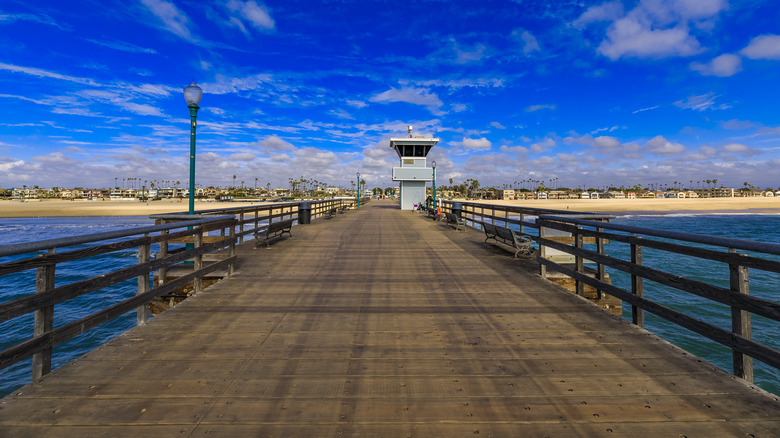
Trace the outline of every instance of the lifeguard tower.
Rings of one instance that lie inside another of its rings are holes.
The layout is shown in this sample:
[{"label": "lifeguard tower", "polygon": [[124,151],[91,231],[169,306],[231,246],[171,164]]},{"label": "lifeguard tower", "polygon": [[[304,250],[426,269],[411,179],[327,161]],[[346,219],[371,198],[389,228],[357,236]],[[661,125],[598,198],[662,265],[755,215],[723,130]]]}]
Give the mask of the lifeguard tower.
[{"label": "lifeguard tower", "polygon": [[413,138],[412,133],[412,127],[408,126],[409,138],[390,138],[390,147],[394,149],[400,158],[400,167],[392,167],[392,180],[400,183],[400,204],[402,210],[413,210],[415,205],[424,203],[426,196],[426,183],[433,180],[433,169],[427,166],[427,156],[431,149],[439,142],[439,138],[425,138],[421,137]]}]

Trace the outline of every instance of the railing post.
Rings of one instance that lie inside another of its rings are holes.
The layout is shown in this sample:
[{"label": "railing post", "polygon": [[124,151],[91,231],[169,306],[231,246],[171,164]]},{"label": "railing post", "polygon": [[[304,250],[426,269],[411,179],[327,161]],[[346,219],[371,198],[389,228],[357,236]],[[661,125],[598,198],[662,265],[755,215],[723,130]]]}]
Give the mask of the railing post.
[{"label": "railing post", "polygon": [[[168,255],[168,240],[167,238],[168,230],[161,230],[160,235],[161,239],[160,244],[159,259],[165,259]],[[161,267],[158,272],[157,286],[161,286],[165,283],[167,274],[167,267]],[[165,223],[165,221],[162,222]]]},{"label": "railing post", "polygon": [[[243,231],[244,233],[244,211],[242,210],[239,215],[239,219],[240,223],[239,222],[240,238],[240,242],[238,243],[243,243],[244,236]],[[236,235],[233,233],[231,237]]]},{"label": "railing post", "polygon": [[[597,253],[600,255],[605,255],[605,250],[604,239],[600,236],[603,232],[603,228],[596,228],[599,235],[596,240],[597,246]],[[604,282],[606,277],[605,266],[601,263],[597,263],[597,277],[600,282]],[[597,289],[597,297],[600,299],[604,298],[604,294],[601,289]]]},{"label": "railing post", "polygon": [[[197,249],[201,247],[203,240],[203,229],[202,225],[197,227],[196,233],[194,235],[194,248]],[[193,280],[193,294],[198,294],[202,289],[202,276],[198,273]],[[196,272],[202,269],[203,265],[203,256],[204,255],[200,254],[194,257],[194,271]],[[231,233],[234,233],[235,224],[231,224]]]},{"label": "railing post", "polygon": [[[34,337],[41,336],[53,330],[53,306],[48,306],[34,311]],[[42,351],[33,355],[32,362],[32,381],[36,380],[46,374],[51,372],[52,347],[48,347]],[[36,293],[42,293],[54,288],[55,284],[55,273],[56,265],[52,264],[44,266],[38,268],[36,274]],[[53,255],[56,249],[52,248],[47,252]]]},{"label": "railing post", "polygon": [[[138,261],[139,265],[149,263],[151,256],[151,245],[149,240],[144,244],[140,245],[138,249]],[[137,293],[139,295],[148,291],[149,289],[149,275],[150,271],[146,270],[143,274],[138,276],[137,281],[138,282]],[[148,319],[148,306],[146,304],[136,307],[137,325],[142,325],[146,323]],[[149,234],[144,235],[148,238]]]},{"label": "railing post", "polygon": [[[576,229],[574,238],[575,240],[575,247],[579,250],[583,250],[583,236],[581,232],[581,226],[576,226],[575,229]],[[584,265],[583,258],[579,253],[575,255],[575,271],[580,274],[584,273]],[[576,294],[580,296],[584,296],[584,283],[577,279],[575,282],[575,288]]]},{"label": "railing post", "polygon": [[[231,231],[230,240],[231,238],[231,243],[229,247],[228,256],[232,258],[235,254],[235,233]],[[232,276],[234,272],[234,264],[232,261],[228,266],[228,277]],[[233,230],[232,226],[230,230]]]},{"label": "railing post", "polygon": [[[732,293],[749,295],[749,276],[748,268],[739,264],[733,263],[729,264],[730,289]],[[736,335],[740,336],[746,339],[752,339],[751,316],[750,312],[732,307],[731,306],[732,326],[732,332]],[[752,357],[736,351],[732,347],[733,365],[733,373],[737,376],[749,382],[753,383],[753,362]],[[733,257],[737,256],[736,249],[730,247],[729,252]]]},{"label": "railing post", "polygon": [[524,217],[524,215],[521,211],[520,216],[520,222],[521,220],[520,228],[520,232],[523,234],[525,234]]},{"label": "railing post", "polygon": [[[544,259],[546,258],[546,247],[543,243],[539,242],[539,258]],[[537,224],[539,224],[539,238],[546,238],[545,227],[537,219]],[[543,263],[539,263],[540,269],[540,276],[546,279],[546,265]]]},{"label": "railing post", "polygon": [[[631,263],[639,266],[643,266],[643,251],[642,246],[632,242],[631,245]],[[631,276],[631,282],[632,294],[639,298],[643,298],[643,278],[633,274]],[[644,328],[644,309],[640,308],[636,305],[632,305],[632,321],[635,325]],[[631,233],[631,237],[636,237],[636,233]]]}]

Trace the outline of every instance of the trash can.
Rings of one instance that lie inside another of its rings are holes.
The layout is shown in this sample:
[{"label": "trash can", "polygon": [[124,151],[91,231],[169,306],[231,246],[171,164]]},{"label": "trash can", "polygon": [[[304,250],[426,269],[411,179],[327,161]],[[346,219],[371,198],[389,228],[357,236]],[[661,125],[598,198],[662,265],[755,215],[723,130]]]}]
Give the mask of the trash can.
[{"label": "trash can", "polygon": [[311,202],[300,202],[298,208],[298,224],[311,224]]},{"label": "trash can", "polygon": [[462,217],[462,203],[460,202],[452,202],[451,205],[451,209],[453,214],[455,214],[458,218]]}]

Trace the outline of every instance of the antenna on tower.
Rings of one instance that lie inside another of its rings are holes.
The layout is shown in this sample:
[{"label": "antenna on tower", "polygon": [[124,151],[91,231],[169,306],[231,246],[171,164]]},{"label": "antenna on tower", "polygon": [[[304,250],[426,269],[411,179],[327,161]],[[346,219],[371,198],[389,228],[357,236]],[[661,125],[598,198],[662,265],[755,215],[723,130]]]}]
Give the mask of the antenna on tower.
[{"label": "antenna on tower", "polygon": [[411,138],[413,137],[412,134],[413,127],[410,125],[407,126],[407,131],[409,135],[409,138]]}]

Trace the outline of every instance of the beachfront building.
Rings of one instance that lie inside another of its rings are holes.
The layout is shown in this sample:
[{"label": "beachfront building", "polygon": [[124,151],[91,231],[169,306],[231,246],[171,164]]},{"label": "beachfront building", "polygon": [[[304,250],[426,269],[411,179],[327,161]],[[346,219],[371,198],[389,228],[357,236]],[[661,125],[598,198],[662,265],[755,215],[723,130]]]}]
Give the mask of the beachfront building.
[{"label": "beachfront building", "polygon": [[733,188],[719,187],[708,188],[696,189],[695,192],[700,198],[706,198],[729,197],[735,197],[735,191]]},{"label": "beachfront building", "polygon": [[621,191],[612,190],[614,191],[607,191],[601,194],[601,198],[614,199],[625,199],[626,197],[625,193]]},{"label": "beachfront building", "polygon": [[426,138],[418,137],[414,139],[411,135],[411,127],[409,127],[410,138],[390,138],[390,148],[394,149],[400,160],[400,167],[392,167],[392,180],[400,183],[400,204],[402,210],[413,210],[415,206],[424,203],[426,196],[426,183],[433,181],[433,168],[427,166],[427,156],[431,149],[439,142],[439,138]]},{"label": "beachfront building", "polygon": [[513,189],[505,189],[501,190],[497,190],[497,199],[502,200],[513,200],[517,199],[516,197],[515,190]]}]

